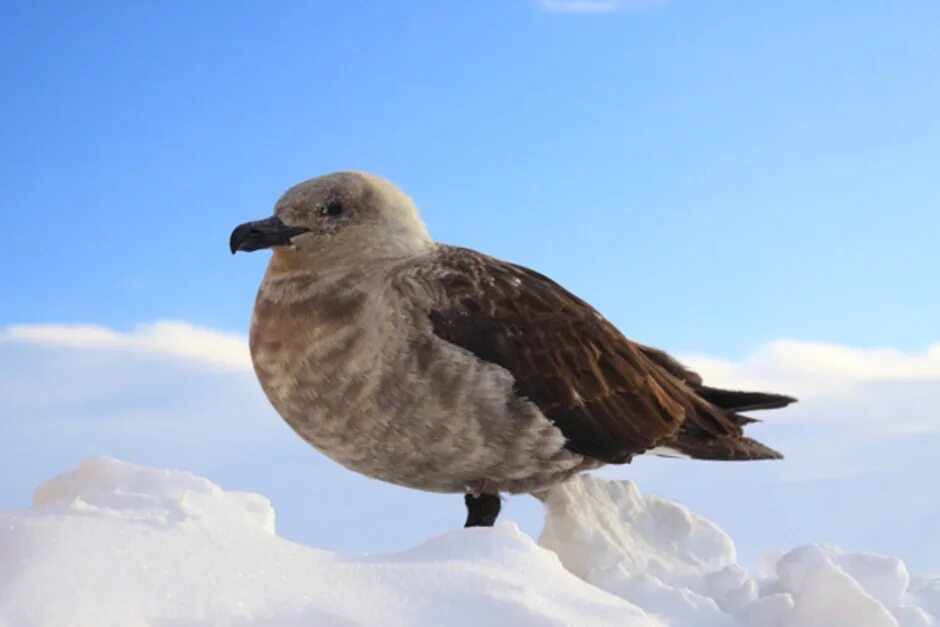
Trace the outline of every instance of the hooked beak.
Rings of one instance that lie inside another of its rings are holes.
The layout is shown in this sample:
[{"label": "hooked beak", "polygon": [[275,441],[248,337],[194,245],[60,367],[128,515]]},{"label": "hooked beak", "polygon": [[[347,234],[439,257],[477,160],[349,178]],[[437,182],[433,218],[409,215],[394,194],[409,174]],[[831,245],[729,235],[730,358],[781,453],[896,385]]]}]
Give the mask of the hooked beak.
[{"label": "hooked beak", "polygon": [[291,238],[311,230],[305,227],[292,227],[285,225],[276,215],[266,219],[245,223],[238,226],[234,229],[230,237],[230,249],[233,254],[239,251],[249,252],[261,249],[287,245],[291,244]]}]

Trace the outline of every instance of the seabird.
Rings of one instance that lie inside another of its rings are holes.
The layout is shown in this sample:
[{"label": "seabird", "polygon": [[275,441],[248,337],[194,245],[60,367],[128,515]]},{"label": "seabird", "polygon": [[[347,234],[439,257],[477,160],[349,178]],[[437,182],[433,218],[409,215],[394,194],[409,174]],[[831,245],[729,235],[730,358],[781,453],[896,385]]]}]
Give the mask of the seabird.
[{"label": "seabird", "polygon": [[500,510],[500,493],[539,493],[579,472],[609,464],[624,464],[643,452],[712,460],[780,459],[780,453],[744,435],[742,428],[753,420],[740,412],[784,407],[795,400],[785,395],[717,389],[662,351],[629,340],[591,306],[550,279],[530,269],[467,249],[433,242],[410,198],[384,179],[364,173],[340,172],[304,181],[288,190],[276,203],[273,217],[237,226],[230,237],[230,251],[274,250],[256,298],[250,333],[251,356],[258,380],[276,411],[305,441],[347,468],[387,482],[428,491],[464,494],[468,515],[465,526],[492,526]]}]

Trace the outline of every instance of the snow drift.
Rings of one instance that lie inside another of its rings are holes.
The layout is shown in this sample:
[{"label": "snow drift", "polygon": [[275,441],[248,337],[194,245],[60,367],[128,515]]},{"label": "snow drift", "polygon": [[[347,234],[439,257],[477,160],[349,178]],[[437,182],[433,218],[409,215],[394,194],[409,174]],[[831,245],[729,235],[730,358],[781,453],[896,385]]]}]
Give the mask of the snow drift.
[{"label": "snow drift", "polygon": [[783,555],[769,555],[755,575],[737,564],[733,541],[722,530],[676,503],[640,493],[634,484],[584,476],[552,491],[546,500],[547,516],[539,546],[510,522],[491,529],[452,530],[409,550],[392,555],[348,556],[295,544],[276,536],[274,509],[261,495],[226,491],[207,480],[183,471],[150,469],[110,459],[95,459],[38,487],[30,510],[0,514],[0,623],[3,627],[113,625],[140,627],[355,625],[573,625],[810,627],[814,626],[907,627],[935,624],[940,614],[940,578],[911,578],[901,560],[840,551],[828,546],[804,546]]}]

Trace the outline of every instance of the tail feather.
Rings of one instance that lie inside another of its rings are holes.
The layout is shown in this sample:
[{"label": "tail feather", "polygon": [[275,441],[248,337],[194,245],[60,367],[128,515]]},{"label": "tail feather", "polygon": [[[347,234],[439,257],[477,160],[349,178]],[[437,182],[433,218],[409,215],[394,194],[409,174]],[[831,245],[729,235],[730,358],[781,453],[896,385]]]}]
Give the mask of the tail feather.
[{"label": "tail feather", "polygon": [[671,446],[692,459],[726,461],[744,461],[782,459],[783,455],[779,452],[751,438],[744,436],[740,436],[706,439],[686,433],[680,433]]},{"label": "tail feather", "polygon": [[759,423],[764,422],[760,419],[735,413],[728,413],[727,416],[733,420],[734,420],[737,425],[743,427],[749,424]]},{"label": "tail feather", "polygon": [[756,392],[735,391],[705,386],[695,389],[699,396],[720,408],[732,412],[736,412],[771,409],[782,408],[796,401],[793,397],[779,394]]},{"label": "tail feather", "polygon": [[[736,391],[702,386],[694,390],[702,404],[697,412],[684,423],[677,434],[664,445],[694,459],[707,460],[738,461],[782,459],[782,454],[758,441],[743,435],[742,427],[760,421],[737,412],[745,411],[781,408],[797,400],[785,395],[757,392]],[[733,425],[730,432],[721,433],[714,429],[711,422],[703,419],[706,416],[729,422]]]},{"label": "tail feather", "polygon": [[648,359],[685,386],[690,401],[685,420],[676,433],[667,439],[658,443],[648,452],[668,456],[684,455],[694,459],[711,460],[741,460],[782,459],[782,454],[754,439],[742,435],[744,426],[758,421],[740,412],[781,408],[797,401],[792,397],[780,394],[729,390],[704,385],[703,378],[660,350],[641,345],[640,349]]}]

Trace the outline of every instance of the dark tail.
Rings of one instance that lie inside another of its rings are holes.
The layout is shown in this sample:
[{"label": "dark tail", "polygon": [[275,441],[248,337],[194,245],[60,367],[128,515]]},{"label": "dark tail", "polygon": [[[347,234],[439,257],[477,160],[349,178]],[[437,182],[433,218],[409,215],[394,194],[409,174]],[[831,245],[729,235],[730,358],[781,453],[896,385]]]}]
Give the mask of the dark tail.
[{"label": "dark tail", "polygon": [[695,459],[712,460],[754,460],[783,458],[780,453],[755,440],[743,435],[743,426],[759,421],[739,412],[781,408],[797,401],[792,397],[780,394],[727,390],[704,385],[702,377],[687,368],[664,352],[654,348],[640,345],[640,349],[649,360],[671,376],[685,384],[694,397],[690,399],[693,410],[688,412],[685,420],[676,434],[659,445]]},{"label": "dark tail", "polygon": [[693,388],[698,396],[712,406],[712,413],[717,409],[721,416],[737,425],[738,434],[717,435],[695,418],[684,423],[669,446],[694,459],[732,461],[743,461],[769,459],[783,459],[782,454],[758,441],[740,434],[740,428],[751,423],[760,421],[737,412],[781,408],[797,401],[792,397],[778,394],[727,390],[705,386]]}]

